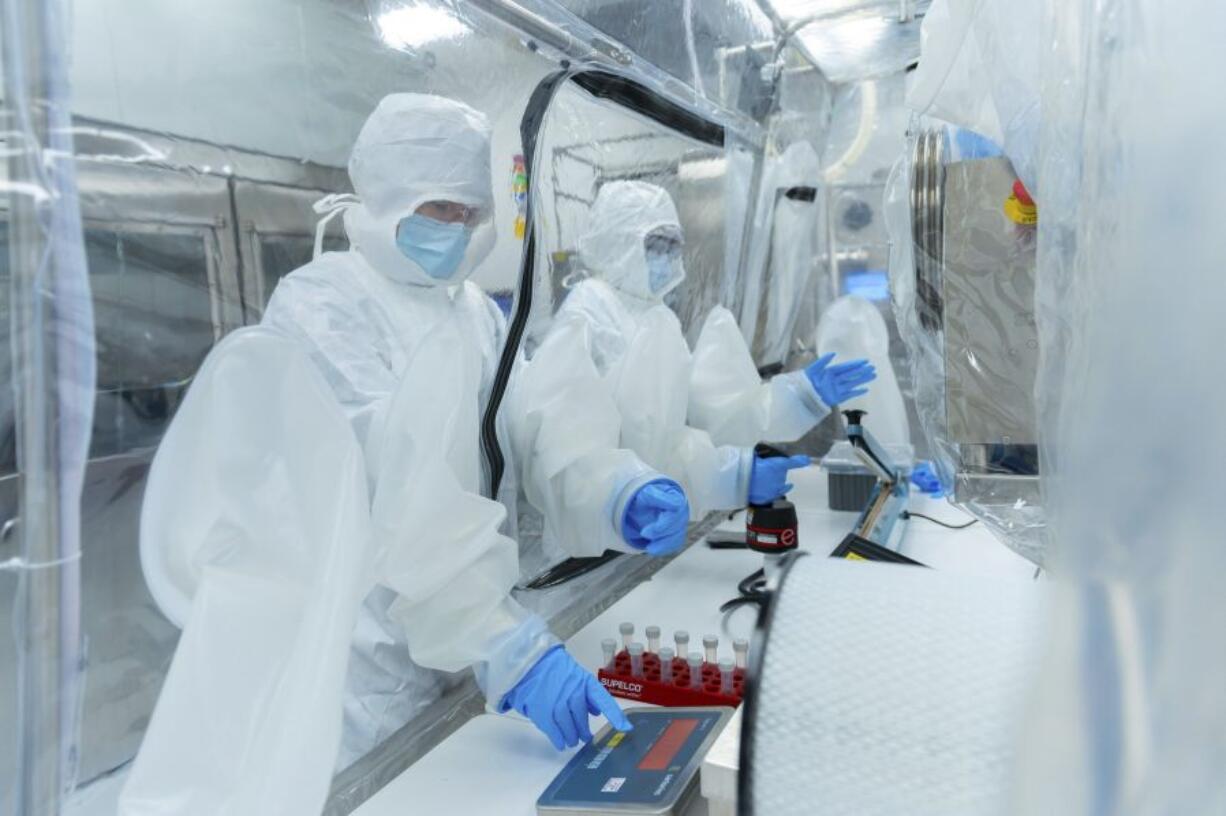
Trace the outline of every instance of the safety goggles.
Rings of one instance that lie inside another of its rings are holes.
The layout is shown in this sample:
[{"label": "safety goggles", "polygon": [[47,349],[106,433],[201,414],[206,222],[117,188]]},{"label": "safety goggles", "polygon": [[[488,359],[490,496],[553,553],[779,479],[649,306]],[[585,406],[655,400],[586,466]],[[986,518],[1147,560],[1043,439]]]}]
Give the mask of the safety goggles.
[{"label": "safety goggles", "polygon": [[476,226],[483,218],[483,213],[481,209],[456,202],[443,200],[431,200],[417,206],[416,213],[436,221],[449,224],[462,223],[468,226]]}]

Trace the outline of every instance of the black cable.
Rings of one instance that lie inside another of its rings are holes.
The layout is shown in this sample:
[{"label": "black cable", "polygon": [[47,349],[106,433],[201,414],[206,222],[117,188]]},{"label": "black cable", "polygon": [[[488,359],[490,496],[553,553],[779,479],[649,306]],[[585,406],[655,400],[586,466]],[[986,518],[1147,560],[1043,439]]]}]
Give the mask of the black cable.
[{"label": "black cable", "polygon": [[952,530],[963,530],[968,528],[977,523],[979,519],[974,519],[964,524],[956,525],[945,522],[924,514],[908,511],[904,511],[902,515],[903,519],[916,518],[920,518]]},{"label": "black cable", "polygon": [[726,602],[720,606],[719,611],[726,614],[727,612],[745,605],[753,604],[761,607],[766,603],[769,596],[764,595],[737,597]]},{"label": "black cable", "polygon": [[765,587],[765,578],[764,569],[760,569],[747,576],[738,583],[738,591],[741,595],[748,596],[760,593]]},{"label": "black cable", "polygon": [[764,605],[770,596],[766,588],[767,582],[763,569],[758,569],[740,581],[737,588],[739,596],[721,605],[720,612],[725,613],[740,606],[749,604]]}]

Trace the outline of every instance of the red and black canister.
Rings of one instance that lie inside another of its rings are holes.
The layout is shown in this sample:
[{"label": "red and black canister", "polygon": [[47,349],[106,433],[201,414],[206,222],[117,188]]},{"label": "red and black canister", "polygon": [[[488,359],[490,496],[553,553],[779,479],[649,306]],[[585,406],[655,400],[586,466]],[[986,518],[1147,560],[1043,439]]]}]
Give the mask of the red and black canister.
[{"label": "red and black canister", "polygon": [[798,548],[798,522],[795,506],[785,499],[778,499],[768,505],[750,505],[747,510],[746,529],[746,542],[749,549],[766,554],[782,554]]}]

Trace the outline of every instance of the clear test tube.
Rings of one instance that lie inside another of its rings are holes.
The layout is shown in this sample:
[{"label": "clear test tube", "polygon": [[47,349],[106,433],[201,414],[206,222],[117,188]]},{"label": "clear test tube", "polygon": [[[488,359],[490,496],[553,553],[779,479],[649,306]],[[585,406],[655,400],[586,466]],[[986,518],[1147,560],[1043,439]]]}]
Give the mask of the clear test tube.
[{"label": "clear test tube", "polygon": [[703,638],[703,643],[705,654],[705,661],[714,665],[717,661],[717,652],[719,640],[716,635],[705,635]]},{"label": "clear test tube", "polygon": [[703,658],[701,653],[696,651],[688,654],[687,661],[690,673],[690,688],[696,690],[701,690],[703,686],[702,677]]},{"label": "clear test tube", "polygon": [[605,669],[612,671],[615,667],[615,663],[617,648],[617,643],[615,639],[609,638],[605,638],[601,644],[603,653]]},{"label": "clear test tube", "polygon": [[661,682],[667,684],[672,684],[673,680],[673,670],[674,648],[665,646],[661,648],[659,652],[661,678]]},{"label": "clear test tube", "polygon": [[733,643],[733,647],[735,655],[735,667],[743,670],[747,668],[749,645],[748,639],[736,639]]},{"label": "clear test tube", "polygon": [[735,664],[733,658],[724,658],[719,661],[719,665],[721,678],[721,693],[727,695],[733,694],[733,684]]},{"label": "clear test tube", "polygon": [[619,625],[619,630],[621,637],[623,649],[628,649],[632,641],[635,630],[634,624],[629,622],[624,622]]},{"label": "clear test tube", "polygon": [[652,625],[646,627],[645,631],[647,639],[647,651],[653,653],[658,653],[660,650],[660,627]]},{"label": "clear test tube", "polygon": [[678,630],[674,632],[674,641],[677,656],[686,659],[689,653],[688,647],[690,638],[689,633],[685,630]]},{"label": "clear test tube", "polygon": [[633,677],[640,678],[644,677],[643,666],[644,645],[639,642],[634,642],[629,645],[628,649],[631,661],[631,673]]}]

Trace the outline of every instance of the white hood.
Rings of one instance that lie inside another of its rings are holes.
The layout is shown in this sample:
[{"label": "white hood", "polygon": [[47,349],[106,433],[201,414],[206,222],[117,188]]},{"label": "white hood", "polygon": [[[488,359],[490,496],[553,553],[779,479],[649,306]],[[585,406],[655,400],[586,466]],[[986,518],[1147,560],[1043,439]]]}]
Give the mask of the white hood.
[{"label": "white hood", "polygon": [[651,233],[663,229],[674,231],[679,237],[683,233],[675,205],[666,190],[648,183],[633,181],[616,181],[604,185],[600,190],[590,212],[587,229],[581,237],[578,246],[583,263],[595,275],[604,280],[617,290],[642,300],[659,302],[685,279],[684,268],[679,258],[673,261],[675,274],[666,286],[655,292],[651,291],[644,239]]},{"label": "white hood", "polygon": [[[401,93],[385,96],[363,126],[353,148],[348,169],[359,203],[349,205],[344,215],[346,231],[353,246],[376,270],[397,282],[428,286],[453,286],[463,282],[492,249],[495,239],[491,166],[490,127],[485,116],[460,102],[432,95]],[[436,280],[401,252],[396,243],[397,224],[425,202],[441,199],[478,208],[482,214],[459,268],[452,278]]]}]

